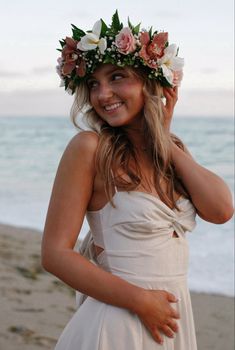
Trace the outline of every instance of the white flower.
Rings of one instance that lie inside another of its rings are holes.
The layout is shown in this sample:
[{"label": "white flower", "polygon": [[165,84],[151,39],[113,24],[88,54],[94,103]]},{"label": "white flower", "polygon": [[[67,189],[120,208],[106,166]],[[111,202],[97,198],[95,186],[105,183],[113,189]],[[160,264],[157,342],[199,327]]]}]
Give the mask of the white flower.
[{"label": "white flower", "polygon": [[181,71],[184,65],[184,59],[176,56],[177,52],[177,46],[174,44],[172,44],[165,48],[163,57],[159,58],[157,62],[159,67],[162,68],[163,74],[163,75],[172,86],[173,83],[174,75],[173,71]]},{"label": "white flower", "polygon": [[84,36],[81,39],[78,43],[77,46],[78,49],[82,51],[86,51],[95,49],[98,46],[101,53],[103,55],[107,47],[107,42],[105,38],[100,38],[101,29],[102,25],[101,20],[100,20],[96,22],[93,27],[92,32],[88,33]]}]

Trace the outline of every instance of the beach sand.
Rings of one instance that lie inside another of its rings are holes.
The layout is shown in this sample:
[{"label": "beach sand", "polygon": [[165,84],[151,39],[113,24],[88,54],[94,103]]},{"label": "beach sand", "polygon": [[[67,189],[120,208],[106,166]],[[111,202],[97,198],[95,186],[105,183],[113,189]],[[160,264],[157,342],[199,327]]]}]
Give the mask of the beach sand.
[{"label": "beach sand", "polygon": [[[75,295],[73,290],[43,270],[40,265],[40,251],[41,233],[34,230],[4,225],[0,225],[0,332],[0,350],[34,350],[53,349],[57,339],[64,327],[75,311]],[[234,299],[229,297],[191,293],[197,334],[198,350],[234,350]]]}]

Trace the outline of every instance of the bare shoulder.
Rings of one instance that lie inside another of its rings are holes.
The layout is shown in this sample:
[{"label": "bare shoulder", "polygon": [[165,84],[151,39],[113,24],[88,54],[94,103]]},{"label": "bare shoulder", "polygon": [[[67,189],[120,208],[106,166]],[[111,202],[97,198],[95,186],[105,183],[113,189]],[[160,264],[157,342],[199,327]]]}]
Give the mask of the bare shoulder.
[{"label": "bare shoulder", "polygon": [[76,154],[78,153],[85,152],[84,155],[86,155],[90,154],[91,156],[94,155],[97,149],[98,144],[99,140],[99,135],[96,133],[92,131],[82,131],[74,136],[70,141],[66,149],[68,152]]},{"label": "bare shoulder", "polygon": [[95,166],[95,156],[99,138],[95,133],[86,131],[81,132],[74,136],[68,144],[63,154],[58,167],[54,183],[44,231],[46,236],[53,236],[53,245],[67,241],[72,247],[76,243],[77,236],[80,231],[82,224],[93,190],[93,184],[96,173]]},{"label": "bare shoulder", "polygon": [[66,148],[63,157],[70,158],[70,157],[78,161],[82,159],[82,160],[87,162],[92,160],[95,156],[99,140],[99,135],[92,131],[82,131],[77,134],[71,139]]},{"label": "bare shoulder", "polygon": [[[62,156],[58,169],[60,173],[62,172],[66,178],[71,180],[71,177],[82,177],[81,181],[85,182],[86,177],[90,175],[90,176],[94,177],[96,172],[95,169],[95,160],[96,152],[99,140],[99,135],[94,132],[90,131],[82,131],[74,136],[70,141],[67,146]],[[74,180],[77,183],[79,183],[78,179]]]}]

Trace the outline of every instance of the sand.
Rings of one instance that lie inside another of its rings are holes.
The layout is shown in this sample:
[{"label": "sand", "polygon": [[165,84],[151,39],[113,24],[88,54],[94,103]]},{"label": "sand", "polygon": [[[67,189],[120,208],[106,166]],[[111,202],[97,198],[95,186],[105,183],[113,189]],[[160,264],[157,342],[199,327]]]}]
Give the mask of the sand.
[{"label": "sand", "polygon": [[[34,350],[53,349],[57,339],[64,327],[75,311],[75,295],[73,290],[54,277],[44,271],[40,264],[40,251],[41,233],[35,230],[4,225],[0,225],[0,341],[0,350]],[[229,297],[205,294],[191,293],[197,334],[198,350],[234,350],[234,299]]]}]

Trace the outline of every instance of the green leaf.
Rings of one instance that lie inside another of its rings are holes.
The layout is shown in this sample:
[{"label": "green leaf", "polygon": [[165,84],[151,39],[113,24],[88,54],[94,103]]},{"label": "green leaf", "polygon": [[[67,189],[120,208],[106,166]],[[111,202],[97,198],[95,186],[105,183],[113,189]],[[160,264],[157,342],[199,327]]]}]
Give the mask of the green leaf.
[{"label": "green leaf", "polygon": [[62,52],[62,49],[57,49],[59,48],[55,49],[60,52]]},{"label": "green leaf", "polygon": [[63,39],[64,40],[59,40],[60,43],[62,48],[63,48],[65,44],[65,40]]},{"label": "green leaf", "polygon": [[149,36],[151,40],[152,37],[152,26],[149,31]]},{"label": "green leaf", "polygon": [[66,76],[65,81],[65,89],[67,89],[69,84],[69,80]]},{"label": "green leaf", "polygon": [[102,23],[101,30],[101,35],[102,37],[105,36],[108,29],[108,27],[105,22],[101,19],[101,25]]},{"label": "green leaf", "polygon": [[73,38],[74,40],[78,40],[78,42],[81,38],[82,37],[87,34],[82,30],[76,27],[76,26],[72,24],[70,25],[74,28],[72,30],[73,34]]},{"label": "green leaf", "polygon": [[134,34],[138,34],[140,30],[140,25],[142,24],[140,23],[133,28],[133,32]]},{"label": "green leaf", "polygon": [[80,40],[84,35],[81,33],[82,32],[75,29],[72,30],[73,34],[73,39],[79,41],[80,41]]},{"label": "green leaf", "polygon": [[73,24],[71,24],[72,28],[77,29],[79,28]]},{"label": "green leaf", "polygon": [[112,59],[113,58],[107,57],[103,60],[103,63],[110,63]]},{"label": "green leaf", "polygon": [[131,23],[128,15],[128,24],[129,28],[133,31],[134,27]]},{"label": "green leaf", "polygon": [[76,89],[76,84],[73,84],[72,89],[72,94],[74,94]]},{"label": "green leaf", "polygon": [[76,25],[71,24],[72,28],[81,36],[83,36],[87,34],[82,30],[75,26]]},{"label": "green leaf", "polygon": [[123,24],[120,22],[119,17],[117,9],[116,11],[112,17],[112,19],[111,30],[112,30],[116,33],[120,31],[123,28]]}]

